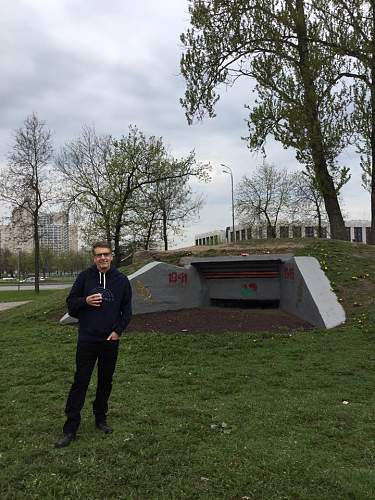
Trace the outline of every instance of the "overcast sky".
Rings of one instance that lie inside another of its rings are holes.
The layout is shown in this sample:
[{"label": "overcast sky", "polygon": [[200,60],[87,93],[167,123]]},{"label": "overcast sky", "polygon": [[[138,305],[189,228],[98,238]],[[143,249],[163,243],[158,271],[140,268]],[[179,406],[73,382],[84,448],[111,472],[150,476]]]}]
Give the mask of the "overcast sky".
[{"label": "overcast sky", "polygon": [[[231,197],[229,176],[222,173],[221,163],[229,165],[233,170],[236,184],[244,174],[250,174],[262,158],[249,152],[242,137],[247,135],[246,123],[247,111],[243,106],[254,99],[250,80],[241,80],[231,89],[222,91],[215,119],[208,119],[189,127],[178,99],[184,94],[184,81],[179,72],[179,62],[182,50],[179,36],[189,25],[188,0],[110,0],[14,0],[2,4],[0,23],[1,64],[0,95],[1,104],[0,121],[0,161],[5,163],[5,156],[11,147],[13,130],[20,126],[27,115],[34,112],[53,130],[56,148],[79,135],[83,124],[95,125],[97,131],[119,136],[127,133],[130,124],[136,125],[147,135],[162,136],[173,156],[180,157],[194,149],[198,160],[211,163],[214,167],[212,183],[195,187],[196,192],[203,192],[206,202],[198,221],[186,228],[185,237],[174,240],[177,247],[193,243],[194,234],[215,229],[222,229],[231,224]],[[343,156],[343,162],[352,168],[352,180],[343,192],[343,208],[347,218],[369,218],[369,196],[360,186],[358,159],[353,153]],[[292,170],[299,168],[292,151],[285,151],[271,140],[267,147],[267,160]]]}]

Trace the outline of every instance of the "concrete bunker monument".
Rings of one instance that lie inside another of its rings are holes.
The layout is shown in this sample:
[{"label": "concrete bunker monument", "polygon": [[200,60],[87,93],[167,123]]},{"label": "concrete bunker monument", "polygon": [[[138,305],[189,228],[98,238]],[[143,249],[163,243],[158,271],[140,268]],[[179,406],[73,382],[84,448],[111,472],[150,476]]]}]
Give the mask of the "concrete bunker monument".
[{"label": "concrete bunker monument", "polygon": [[[315,257],[296,257],[290,254],[212,257],[186,257],[181,260],[183,267],[160,262],[151,262],[129,276],[133,292],[133,314],[204,307],[211,305],[223,305],[227,302],[240,306],[272,305],[296,316],[317,327],[324,328],[331,328],[345,322],[345,312],[331,288],[329,281]],[[66,314],[60,320],[60,324],[70,324],[78,321]]]}]

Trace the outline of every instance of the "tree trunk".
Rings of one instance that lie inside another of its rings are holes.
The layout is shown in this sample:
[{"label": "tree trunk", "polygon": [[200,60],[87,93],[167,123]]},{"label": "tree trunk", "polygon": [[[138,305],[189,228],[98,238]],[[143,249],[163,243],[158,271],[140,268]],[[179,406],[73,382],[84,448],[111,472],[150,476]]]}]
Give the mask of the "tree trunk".
[{"label": "tree trunk", "polygon": [[276,227],[277,219],[273,225],[270,218],[267,213],[265,210],[264,214],[266,219],[266,237],[267,239],[276,238]]},{"label": "tree trunk", "polygon": [[162,221],[163,240],[164,242],[164,250],[167,251],[168,249],[168,244],[167,225],[167,217],[165,212],[163,210]]},{"label": "tree trunk", "polygon": [[153,213],[150,221],[148,225],[148,229],[146,237],[145,250],[149,250],[149,248],[151,237],[153,226],[155,218],[155,213]]},{"label": "tree trunk", "polygon": [[39,294],[39,287],[40,265],[40,247],[38,227],[39,218],[38,209],[33,215],[33,228],[34,236],[33,234],[34,240],[34,265],[35,283],[34,287],[35,293]]},{"label": "tree trunk", "polygon": [[[291,8],[291,12],[294,17],[295,27],[297,35],[298,50],[299,54],[299,68],[304,91],[304,107],[308,137],[314,168],[316,179],[324,200],[326,210],[329,219],[332,239],[347,240],[345,225],[339,204],[333,180],[328,170],[327,162],[324,150],[324,145],[318,111],[318,103],[314,78],[312,73],[307,34],[306,22],[304,8],[304,0],[296,0],[296,9]],[[290,6],[292,2],[288,2]]]},{"label": "tree trunk", "polygon": [[104,221],[105,233],[106,240],[108,244],[112,244],[111,226],[108,214],[104,213],[103,216]]},{"label": "tree trunk", "polygon": [[318,221],[318,238],[322,238],[323,234],[322,227],[322,216],[319,204],[317,201],[316,206],[316,210]]},{"label": "tree trunk", "polygon": [[116,227],[115,231],[114,240],[114,246],[113,251],[114,249],[114,263],[117,268],[119,266],[121,261],[120,248],[120,233],[121,227]]},{"label": "tree trunk", "polygon": [[[115,251],[114,264],[118,267],[121,261],[120,248],[120,244],[121,230],[123,226],[122,222],[122,218],[124,213],[124,207],[130,191],[126,190],[126,196],[124,193],[119,207],[120,209],[116,219],[114,239],[114,253]],[[107,230],[110,234],[110,224],[108,221]],[[108,242],[111,242],[110,238]]]},{"label": "tree trunk", "polygon": [[373,1],[371,5],[372,9],[372,21],[371,60],[371,130],[371,135],[370,139],[371,143],[371,225],[369,239],[366,243],[375,244],[375,7]]},{"label": "tree trunk", "polygon": [[267,239],[275,239],[276,237],[276,226],[275,226],[268,222],[266,230],[267,234]]}]

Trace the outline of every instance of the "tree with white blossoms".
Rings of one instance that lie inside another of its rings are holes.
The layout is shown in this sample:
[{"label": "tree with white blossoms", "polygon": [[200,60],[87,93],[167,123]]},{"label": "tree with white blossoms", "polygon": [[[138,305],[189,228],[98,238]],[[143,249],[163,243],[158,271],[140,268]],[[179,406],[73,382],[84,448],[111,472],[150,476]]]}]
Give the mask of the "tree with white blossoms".
[{"label": "tree with white blossoms", "polygon": [[236,209],[241,221],[246,224],[266,224],[267,232],[267,237],[276,238],[276,227],[278,222],[283,219],[288,219],[293,212],[295,204],[295,178],[294,174],[290,173],[285,169],[279,169],[271,164],[263,163],[257,167],[252,176],[244,176],[237,186],[236,191]]}]

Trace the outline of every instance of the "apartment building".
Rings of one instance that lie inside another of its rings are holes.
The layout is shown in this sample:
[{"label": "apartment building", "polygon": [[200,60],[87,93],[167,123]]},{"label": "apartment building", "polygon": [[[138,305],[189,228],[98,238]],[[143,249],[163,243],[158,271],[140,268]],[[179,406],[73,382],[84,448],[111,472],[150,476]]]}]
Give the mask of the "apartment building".
[{"label": "apartment building", "polygon": [[[40,244],[42,248],[49,248],[55,253],[63,253],[69,251],[78,251],[78,227],[74,224],[69,223],[68,213],[62,212],[56,212],[54,213],[44,213],[40,214],[39,223],[39,230]],[[15,253],[19,249],[26,252],[33,251],[33,230],[31,216],[26,211],[14,210],[12,214],[10,223],[6,225],[0,225],[0,248],[7,249]]]}]

